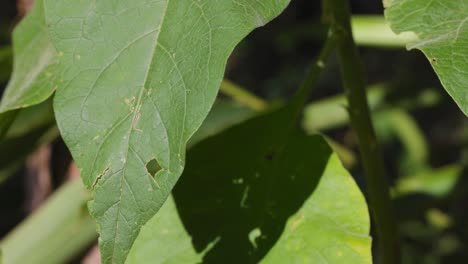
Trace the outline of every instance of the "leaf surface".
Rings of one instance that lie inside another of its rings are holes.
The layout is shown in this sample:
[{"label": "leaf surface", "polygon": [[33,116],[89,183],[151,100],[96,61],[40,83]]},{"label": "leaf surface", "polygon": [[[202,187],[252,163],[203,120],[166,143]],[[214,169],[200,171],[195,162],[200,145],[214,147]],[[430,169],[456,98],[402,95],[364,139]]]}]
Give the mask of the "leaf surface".
[{"label": "leaf surface", "polygon": [[160,210],[142,229],[131,250],[127,259],[126,264],[131,264],[150,263],[157,264],[162,263],[167,264],[190,263],[200,263],[202,260],[202,255],[196,252],[192,245],[190,236],[185,230],[182,222],[178,214],[173,198],[169,197]]},{"label": "leaf surface", "polygon": [[[54,103],[57,121],[61,132],[77,164],[82,170],[82,179],[87,187],[94,190],[94,201],[90,203],[90,212],[97,221],[103,263],[123,263],[140,229],[159,209],[165,201],[184,168],[186,143],[205,118],[215,99],[223,74],[227,58],[236,44],[250,31],[274,18],[285,8],[289,0],[252,1],[248,0],[131,0],[80,0],[46,0],[45,10],[52,40],[57,50],[61,55],[59,65],[62,84],[58,87]],[[148,164],[160,169],[149,172],[146,168]]]},{"label": "leaf surface", "polygon": [[416,48],[422,51],[426,55],[439,78],[442,84],[464,113],[468,116],[468,91],[467,87],[468,79],[468,62],[467,58],[468,50],[468,1],[464,0],[433,0],[429,1],[425,0],[383,0],[386,7],[385,16],[390,21],[392,29],[397,33],[410,31],[416,33],[420,39],[417,42],[408,44],[408,49]]},{"label": "leaf surface", "polygon": [[365,200],[353,179],[342,165],[335,153],[329,159],[320,181],[313,193],[296,213],[288,219],[285,229],[277,242],[266,256],[262,263],[331,263],[368,264],[372,263],[371,246],[371,239],[369,235],[369,217]]},{"label": "leaf surface", "polygon": [[[371,263],[371,241],[369,237],[369,218],[365,201],[357,186],[323,139],[319,136],[307,136],[296,130],[291,134],[285,133],[289,128],[276,127],[290,114],[281,110],[242,123],[197,144],[187,153],[187,166],[174,191],[179,218],[172,200],[168,201],[159,214],[149,221],[138,238],[127,263],[219,263],[255,263]],[[287,138],[287,143],[280,143]]]},{"label": "leaf surface", "polygon": [[56,87],[58,80],[56,77],[54,66],[57,61],[57,55],[53,46],[49,39],[46,26],[43,5],[43,0],[37,0],[30,12],[19,24],[15,29],[13,33],[13,52],[14,56],[13,69],[13,73],[0,103],[0,114],[15,109],[31,106],[42,102],[51,96]]}]

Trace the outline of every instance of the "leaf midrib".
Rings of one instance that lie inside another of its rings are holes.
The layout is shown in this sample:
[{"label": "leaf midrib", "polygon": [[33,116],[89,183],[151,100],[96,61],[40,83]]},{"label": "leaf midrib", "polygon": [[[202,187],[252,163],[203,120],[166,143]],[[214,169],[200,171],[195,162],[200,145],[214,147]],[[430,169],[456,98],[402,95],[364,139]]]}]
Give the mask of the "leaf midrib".
[{"label": "leaf midrib", "polygon": [[[122,197],[122,193],[123,181],[125,178],[127,166],[128,158],[128,154],[130,147],[130,141],[133,134],[133,124],[136,117],[139,111],[138,107],[142,102],[142,98],[145,88],[147,85],[149,73],[152,67],[154,59],[156,54],[156,50],[159,42],[159,39],[166,16],[170,0],[167,0],[165,8],[162,14],[161,20],[153,48],[151,54],[151,59],[149,64],[144,79],[144,84],[141,89],[139,95],[138,99],[136,103],[136,108],[132,120],[128,134],[126,147],[125,162],[120,181],[120,186],[117,213],[115,228],[112,244],[112,252],[111,259],[112,263],[115,263],[115,248],[117,232],[119,227],[120,212],[122,203],[121,204]],[[135,242],[133,240],[132,244]]]}]

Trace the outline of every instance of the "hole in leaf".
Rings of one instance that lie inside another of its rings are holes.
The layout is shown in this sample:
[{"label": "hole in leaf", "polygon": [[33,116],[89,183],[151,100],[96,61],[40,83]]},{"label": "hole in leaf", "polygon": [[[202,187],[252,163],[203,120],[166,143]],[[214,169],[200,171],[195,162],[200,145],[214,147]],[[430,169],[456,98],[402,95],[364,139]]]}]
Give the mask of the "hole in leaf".
[{"label": "hole in leaf", "polygon": [[161,168],[159,164],[156,159],[152,159],[146,164],[146,168],[149,174],[150,174],[153,178],[156,174]]},{"label": "hole in leaf", "polygon": [[261,237],[262,233],[259,227],[253,229],[249,232],[248,236],[251,243],[254,247],[255,248],[257,248],[258,247],[257,242],[257,240]]}]

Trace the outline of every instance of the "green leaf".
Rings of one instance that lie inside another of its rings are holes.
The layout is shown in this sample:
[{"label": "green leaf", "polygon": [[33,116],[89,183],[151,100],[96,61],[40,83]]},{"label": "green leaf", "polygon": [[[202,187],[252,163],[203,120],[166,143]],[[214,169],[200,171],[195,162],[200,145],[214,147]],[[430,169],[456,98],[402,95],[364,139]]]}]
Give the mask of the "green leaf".
[{"label": "green leaf", "polygon": [[468,44],[468,2],[465,0],[434,0],[430,1],[424,0],[383,0],[386,7],[385,16],[390,22],[393,30],[398,33],[403,32],[413,32],[418,35],[419,40],[408,45],[408,49],[416,48],[421,50],[430,61],[442,84],[464,113],[468,116],[468,90],[466,86],[468,82],[468,63],[466,59],[466,48]]},{"label": "green leaf", "polygon": [[14,56],[13,69],[13,73],[0,103],[0,115],[5,112],[15,109],[31,106],[42,102],[51,96],[56,87],[57,81],[54,68],[57,60],[57,55],[53,46],[48,37],[43,8],[43,0],[37,0],[32,10],[19,24],[15,29],[13,33],[13,52]]},{"label": "green leaf", "polygon": [[[85,206],[87,201],[92,198],[90,193],[81,189],[85,186],[80,182],[70,181],[63,185],[55,193],[39,210],[35,212],[34,221],[29,220],[7,236],[1,239],[0,247],[4,252],[5,263],[14,263],[41,264],[66,263],[77,256],[75,250],[81,251],[89,246],[89,242],[93,239],[95,231],[95,222],[90,220]],[[234,102],[218,99],[200,128],[191,140],[193,145],[196,139],[201,140],[216,132],[225,129],[233,124],[239,123],[251,116],[251,112]],[[15,136],[31,129],[26,124],[16,125],[21,120],[28,121],[27,124],[33,123],[28,118],[33,116],[27,115],[22,118],[22,112],[35,109],[36,114],[42,110],[36,108],[39,106],[23,109],[11,130]],[[172,217],[166,208],[173,201],[169,199],[155,217]],[[170,228],[176,227],[180,220],[175,213],[175,218],[170,218]],[[4,175],[12,170],[6,171],[0,168],[0,184]],[[140,236],[151,236],[152,232],[143,229]],[[44,228],[44,222],[50,223],[51,219],[49,219],[52,214],[54,223]],[[28,239],[33,234],[36,239]],[[47,239],[47,246],[42,245]],[[182,227],[179,231],[185,233]],[[138,244],[133,248],[142,246]],[[148,250],[148,246],[143,246]],[[59,250],[59,253],[53,252]]]},{"label": "green leaf", "polygon": [[[6,135],[6,139],[14,137],[18,137],[28,133],[36,129],[47,125],[51,126],[55,124],[55,122],[51,98],[43,102],[34,106],[18,110],[14,120],[9,129]],[[15,111],[11,111],[10,113]]]},{"label": "green leaf", "polygon": [[0,47],[0,82],[1,84],[6,83],[9,79],[11,74],[12,68],[12,51],[13,53],[11,46],[3,46],[5,47]]},{"label": "green leaf", "polygon": [[319,136],[307,136],[296,130],[289,135],[290,128],[276,126],[291,113],[282,109],[266,115],[255,118],[231,128],[194,146],[187,154],[187,166],[181,179],[174,190],[175,202],[186,231],[178,218],[172,200],[143,228],[130,254],[128,263],[200,263],[225,263],[227,258],[232,263],[307,263],[371,263],[371,241],[369,237],[369,218],[364,198],[353,180],[323,139]]},{"label": "green leaf", "polygon": [[193,263],[200,263],[202,259],[202,255],[196,252],[192,245],[190,236],[185,230],[177,211],[175,204],[171,196],[164,204],[160,210],[142,229],[131,250],[127,259],[126,264],[132,264],[151,263],[155,264],[162,263],[166,264]]},{"label": "green leaf", "polygon": [[395,197],[400,197],[413,194],[420,193],[433,196],[439,198],[443,198],[450,194],[459,181],[463,174],[463,167],[459,165],[451,165],[436,169],[432,169],[420,172],[414,175],[403,177],[396,182],[393,192]]},{"label": "green leaf", "polygon": [[15,121],[16,116],[18,113],[18,111],[8,111],[10,112],[2,113],[0,115],[0,141],[3,140],[3,139],[8,132],[12,123]]},{"label": "green leaf", "polygon": [[217,99],[216,101],[202,125],[191,138],[188,143],[189,147],[206,138],[217,134],[223,130],[236,124],[240,123],[257,114],[256,112],[244,106],[232,101]]},{"label": "green leaf", "polygon": [[[199,144],[189,151],[187,158],[187,165],[181,180],[173,191],[178,210],[197,251],[205,252],[204,261],[208,263],[220,263],[224,258],[232,259],[234,263],[256,263],[267,254],[286,254],[293,258],[292,252],[285,253],[290,246],[289,237],[300,236],[295,242],[302,240],[315,240],[314,244],[301,243],[294,245],[303,249],[298,258],[312,258],[309,263],[314,263],[315,251],[333,247],[342,249],[343,254],[348,260],[358,257],[360,261],[351,263],[366,263],[370,258],[369,220],[364,199],[358,188],[343,168],[324,140],[319,136],[307,136],[292,127],[284,126],[292,116],[291,107],[284,108],[263,116],[249,120]],[[294,232],[291,228],[283,231],[288,220],[298,227],[297,218],[304,216],[304,230],[315,228],[317,233],[309,232]],[[277,260],[268,257],[265,261],[271,263]],[[330,192],[330,189],[343,190],[338,192]],[[276,263],[285,263],[283,258]],[[334,260],[328,255],[327,260]]]},{"label": "green leaf", "polygon": [[[123,263],[140,229],[161,207],[184,168],[186,142],[201,124],[213,103],[223,76],[226,60],[236,44],[253,29],[264,24],[279,14],[290,0],[271,0],[255,1],[247,0],[159,1],[137,0],[66,1],[45,0],[46,19],[50,27],[50,35],[60,56],[60,79],[64,80],[57,90],[54,105],[57,121],[62,134],[77,164],[82,170],[82,177],[86,186],[94,190],[94,201],[90,203],[90,212],[97,219],[103,263]],[[161,169],[152,177],[146,169],[146,164],[156,161]]]},{"label": "green leaf", "polygon": [[329,159],[318,186],[299,211],[289,218],[285,230],[275,245],[267,255],[262,263],[342,263],[357,264],[372,263],[371,246],[371,239],[369,235],[369,218],[365,200],[349,173],[344,169],[336,155],[332,155]]}]

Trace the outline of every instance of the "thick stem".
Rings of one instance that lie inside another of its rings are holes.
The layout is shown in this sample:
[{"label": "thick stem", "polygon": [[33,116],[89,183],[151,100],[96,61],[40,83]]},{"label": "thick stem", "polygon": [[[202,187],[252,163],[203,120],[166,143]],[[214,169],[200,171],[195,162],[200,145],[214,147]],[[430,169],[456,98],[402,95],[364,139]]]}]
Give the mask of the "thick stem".
[{"label": "thick stem", "polygon": [[376,229],[379,253],[382,264],[396,264],[400,263],[400,253],[397,229],[392,202],[391,203],[389,192],[388,181],[385,174],[384,163],[380,152],[375,133],[370,117],[370,113],[365,91],[365,82],[363,66],[357,49],[352,36],[350,21],[350,9],[348,0],[331,0],[322,2],[325,4],[326,18],[330,19],[333,25],[338,38],[337,46],[343,84],[349,103],[349,111],[351,124],[357,135],[359,143],[359,147],[367,182],[371,211]]},{"label": "thick stem", "polygon": [[65,263],[78,254],[97,238],[97,234],[95,230],[95,224],[89,215],[86,208],[86,203],[90,198],[90,194],[84,188],[80,180],[76,179],[65,184],[47,200],[47,202],[17,227],[0,243],[0,247],[3,252],[3,259],[4,263]]}]

